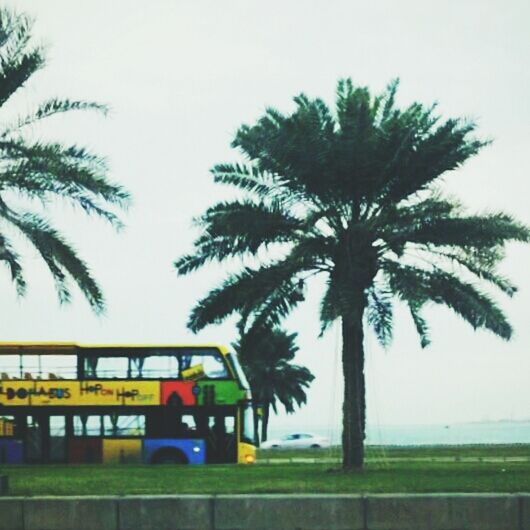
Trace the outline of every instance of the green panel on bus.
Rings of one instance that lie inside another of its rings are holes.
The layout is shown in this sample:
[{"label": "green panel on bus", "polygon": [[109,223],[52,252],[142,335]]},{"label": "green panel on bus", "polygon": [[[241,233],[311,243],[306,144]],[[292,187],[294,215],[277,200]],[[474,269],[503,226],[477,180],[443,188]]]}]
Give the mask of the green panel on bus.
[{"label": "green panel on bus", "polygon": [[215,381],[209,380],[207,381],[198,381],[197,384],[200,390],[198,394],[198,405],[234,405],[245,399],[246,392],[240,388],[237,382],[233,381]]}]

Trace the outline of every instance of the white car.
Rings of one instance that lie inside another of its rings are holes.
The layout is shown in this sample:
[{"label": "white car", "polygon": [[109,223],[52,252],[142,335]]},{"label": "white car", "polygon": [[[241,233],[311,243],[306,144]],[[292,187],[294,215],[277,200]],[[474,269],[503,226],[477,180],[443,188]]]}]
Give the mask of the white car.
[{"label": "white car", "polygon": [[287,435],[279,439],[269,440],[263,443],[259,446],[263,449],[267,449],[312,448],[320,448],[329,447],[330,443],[329,439],[324,437],[306,433],[296,433]]}]

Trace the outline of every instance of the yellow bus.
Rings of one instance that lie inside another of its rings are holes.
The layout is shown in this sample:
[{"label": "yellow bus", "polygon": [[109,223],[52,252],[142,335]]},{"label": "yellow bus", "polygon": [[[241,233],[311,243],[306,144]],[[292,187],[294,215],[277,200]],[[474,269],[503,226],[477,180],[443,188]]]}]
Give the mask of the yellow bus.
[{"label": "yellow bus", "polygon": [[190,464],[225,463],[254,463],[255,450],[250,388],[235,354],[224,347],[216,345],[192,346],[158,345],[85,345],[72,343],[0,343],[0,463],[167,463]]}]

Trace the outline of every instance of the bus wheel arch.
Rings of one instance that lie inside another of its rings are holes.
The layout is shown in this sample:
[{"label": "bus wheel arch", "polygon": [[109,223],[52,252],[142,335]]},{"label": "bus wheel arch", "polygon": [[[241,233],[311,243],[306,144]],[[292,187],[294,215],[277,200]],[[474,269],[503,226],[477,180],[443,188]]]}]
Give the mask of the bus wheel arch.
[{"label": "bus wheel arch", "polygon": [[173,447],[161,447],[155,451],[151,457],[150,464],[171,464],[184,465],[189,464],[189,460],[185,453],[181,450],[177,448]]}]

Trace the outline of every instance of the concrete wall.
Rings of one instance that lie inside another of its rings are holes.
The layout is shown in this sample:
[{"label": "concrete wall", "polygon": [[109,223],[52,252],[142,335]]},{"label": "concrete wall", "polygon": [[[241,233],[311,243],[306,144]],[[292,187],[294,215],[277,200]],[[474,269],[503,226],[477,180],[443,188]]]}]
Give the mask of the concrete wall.
[{"label": "concrete wall", "polygon": [[365,496],[338,494],[334,495],[218,495],[95,497],[40,497],[28,498],[4,497],[0,499],[0,530],[530,530],[530,494],[487,494],[369,495]]}]

